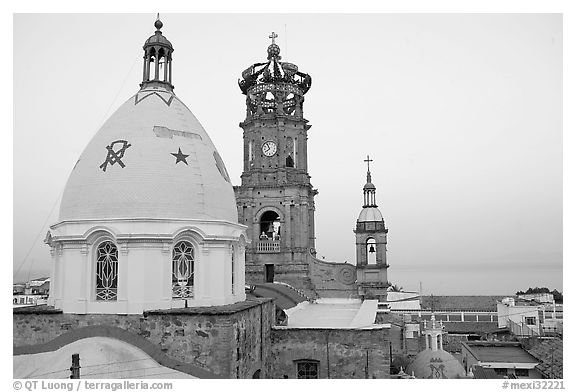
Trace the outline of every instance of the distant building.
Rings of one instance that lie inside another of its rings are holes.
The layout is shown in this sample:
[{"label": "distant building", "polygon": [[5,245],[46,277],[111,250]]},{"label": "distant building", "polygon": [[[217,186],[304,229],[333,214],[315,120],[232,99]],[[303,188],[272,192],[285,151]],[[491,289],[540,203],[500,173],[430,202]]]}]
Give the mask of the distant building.
[{"label": "distant building", "polygon": [[497,305],[498,319],[498,327],[503,328],[508,327],[513,334],[519,337],[538,336],[547,334],[560,333],[562,330],[562,321],[556,318],[555,304],[547,302],[546,304],[533,300],[528,301],[520,298],[516,299],[510,297],[502,299]]},{"label": "distant building", "polygon": [[13,307],[32,306],[46,304],[50,288],[50,277],[33,279],[25,283],[19,283],[13,284]]},{"label": "distant building", "polygon": [[493,369],[498,376],[506,377],[527,378],[537,379],[542,378],[542,373],[536,368],[539,364],[539,360],[523,349],[520,342],[477,341],[479,342],[462,342],[462,365],[468,369],[476,366],[488,369]]},{"label": "distant building", "polygon": [[48,295],[50,288],[50,281],[51,281],[49,277],[42,277],[44,278],[39,278],[31,280],[27,283],[26,289],[28,294],[33,294]]}]

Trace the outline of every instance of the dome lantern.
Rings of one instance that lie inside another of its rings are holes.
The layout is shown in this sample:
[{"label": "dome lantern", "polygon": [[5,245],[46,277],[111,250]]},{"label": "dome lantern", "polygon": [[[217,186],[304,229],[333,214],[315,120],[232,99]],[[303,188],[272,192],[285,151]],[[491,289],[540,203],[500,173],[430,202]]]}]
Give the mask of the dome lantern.
[{"label": "dome lantern", "polygon": [[368,169],[367,170],[367,181],[363,188],[364,194],[364,203],[363,208],[370,207],[377,208],[375,196],[376,190],[375,185],[371,181],[370,164],[373,160],[369,158],[369,154],[364,162],[367,162]]},{"label": "dome lantern", "polygon": [[154,25],[156,29],[155,34],[148,38],[144,44],[143,79],[140,85],[142,89],[149,87],[160,87],[172,91],[174,87],[172,84],[172,54],[174,50],[170,41],[162,35],[161,28],[164,26],[158,15]]}]

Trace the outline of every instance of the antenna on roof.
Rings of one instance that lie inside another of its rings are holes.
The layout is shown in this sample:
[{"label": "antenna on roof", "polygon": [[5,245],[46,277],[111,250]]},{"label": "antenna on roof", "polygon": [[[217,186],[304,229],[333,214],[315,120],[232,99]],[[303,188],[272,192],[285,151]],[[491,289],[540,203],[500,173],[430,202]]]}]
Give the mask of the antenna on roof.
[{"label": "antenna on roof", "polygon": [[284,28],[285,26],[285,32],[284,36],[285,40],[285,45],[283,46],[285,46],[284,50],[285,54],[285,57],[288,58],[287,43],[287,26],[285,23]]}]

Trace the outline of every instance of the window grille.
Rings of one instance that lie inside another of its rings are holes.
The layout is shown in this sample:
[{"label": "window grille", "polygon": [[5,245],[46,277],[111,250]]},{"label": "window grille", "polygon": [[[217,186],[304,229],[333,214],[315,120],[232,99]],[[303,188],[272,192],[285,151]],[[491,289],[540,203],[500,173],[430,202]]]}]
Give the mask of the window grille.
[{"label": "window grille", "polygon": [[526,325],[536,325],[536,317],[525,317],[525,321]]},{"label": "window grille", "polygon": [[318,361],[309,361],[303,360],[305,361],[297,361],[297,379],[318,379]]},{"label": "window grille", "polygon": [[173,263],[172,285],[174,298],[193,298],[194,273],[194,255],[192,243],[185,241],[180,241],[174,246],[172,259]]},{"label": "window grille", "polygon": [[97,249],[96,282],[96,299],[103,301],[113,301],[117,300],[118,276],[118,250],[116,245],[110,241],[105,241],[99,245]]}]

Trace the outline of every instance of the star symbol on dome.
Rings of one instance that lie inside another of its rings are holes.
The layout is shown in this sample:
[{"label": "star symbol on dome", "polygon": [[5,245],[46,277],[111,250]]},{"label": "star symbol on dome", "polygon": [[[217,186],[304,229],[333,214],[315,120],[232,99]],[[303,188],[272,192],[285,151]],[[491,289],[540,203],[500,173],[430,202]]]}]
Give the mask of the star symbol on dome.
[{"label": "star symbol on dome", "polygon": [[178,153],[172,153],[170,154],[177,158],[176,159],[175,165],[176,164],[180,162],[184,162],[187,166],[188,164],[186,160],[186,158],[190,155],[183,154],[181,150],[181,148],[179,148]]}]

